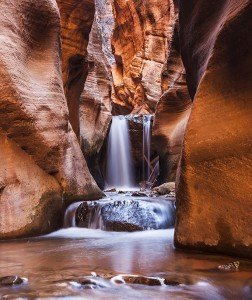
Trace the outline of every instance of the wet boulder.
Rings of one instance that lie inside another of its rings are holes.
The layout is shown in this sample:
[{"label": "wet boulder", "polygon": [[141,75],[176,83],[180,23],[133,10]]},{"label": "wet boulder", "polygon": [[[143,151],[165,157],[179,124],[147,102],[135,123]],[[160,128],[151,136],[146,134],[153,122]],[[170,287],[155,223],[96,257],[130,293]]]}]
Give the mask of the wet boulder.
[{"label": "wet boulder", "polygon": [[28,280],[26,278],[22,278],[18,276],[14,275],[10,275],[10,276],[1,277],[0,280],[0,286],[5,286],[20,285],[27,282]]},{"label": "wet boulder", "polygon": [[108,200],[96,202],[83,202],[78,208],[76,214],[76,226],[81,227],[99,229],[110,231],[140,231],[152,229],[163,229],[173,227],[175,220],[175,208],[173,203],[169,201],[150,201],[130,199],[125,200],[121,199],[119,200]]}]

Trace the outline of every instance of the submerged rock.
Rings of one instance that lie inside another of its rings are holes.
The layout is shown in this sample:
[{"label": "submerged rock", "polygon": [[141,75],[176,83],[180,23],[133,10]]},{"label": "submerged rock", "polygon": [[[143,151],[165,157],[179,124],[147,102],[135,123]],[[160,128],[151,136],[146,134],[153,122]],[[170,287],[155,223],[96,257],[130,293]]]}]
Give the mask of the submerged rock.
[{"label": "submerged rock", "polygon": [[69,284],[74,287],[76,288],[89,289],[97,289],[106,288],[110,287],[110,285],[107,281],[102,278],[93,276],[86,276],[86,277],[79,279],[75,281],[70,281]]},{"label": "submerged rock", "polygon": [[22,278],[18,276],[14,275],[12,275],[10,276],[1,277],[0,280],[0,287],[1,285],[4,286],[19,285],[27,282],[28,280],[26,278]]},{"label": "submerged rock", "polygon": [[169,201],[157,201],[133,200],[108,200],[110,201],[88,202],[83,202],[78,208],[76,212],[76,225],[80,227],[100,229],[108,231],[139,231],[151,229],[163,229],[173,227],[175,220],[175,208],[173,203]]},{"label": "submerged rock", "polygon": [[221,271],[228,271],[226,272],[233,271],[238,271],[239,269],[240,263],[239,261],[235,261],[224,265],[217,266],[219,267],[217,269]]},{"label": "submerged rock", "polygon": [[113,193],[118,191],[114,188],[110,188],[112,189],[108,189],[103,192],[106,192],[111,193],[112,191]]},{"label": "submerged rock", "polygon": [[146,193],[142,192],[134,191],[136,192],[133,192],[131,196],[136,197],[147,197],[148,195]]},{"label": "submerged rock", "polygon": [[118,275],[112,278],[111,279],[112,282],[118,284],[126,284],[124,283],[131,284],[138,284],[152,286],[159,286],[164,285],[164,279],[156,277],[150,277],[138,275]]}]

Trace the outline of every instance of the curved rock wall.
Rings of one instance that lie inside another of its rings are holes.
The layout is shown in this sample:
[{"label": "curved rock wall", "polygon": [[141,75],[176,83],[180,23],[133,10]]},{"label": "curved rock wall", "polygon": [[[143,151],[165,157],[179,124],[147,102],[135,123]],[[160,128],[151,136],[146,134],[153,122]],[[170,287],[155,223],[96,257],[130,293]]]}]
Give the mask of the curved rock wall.
[{"label": "curved rock wall", "polygon": [[78,198],[87,197],[99,197],[102,193],[97,187],[89,172],[76,137],[68,121],[68,111],[63,89],[60,58],[60,22],[58,6],[54,0],[48,0],[41,2],[30,0],[23,0],[19,1],[0,1],[1,12],[0,21],[1,42],[0,51],[0,119],[1,139],[0,194],[1,218],[0,237],[13,237],[43,233],[56,228],[61,225],[62,204],[62,192],[63,194],[64,205]]},{"label": "curved rock wall", "polygon": [[163,72],[162,83],[162,88],[164,92],[159,101],[156,107],[155,120],[153,128],[153,132],[154,146],[160,158],[160,170],[159,183],[175,181],[176,174],[178,163],[180,158],[183,139],[186,125],[190,114],[192,101],[189,95],[186,83],[184,66],[181,58],[179,40],[177,29],[175,25],[169,52],[166,67]]},{"label": "curved rock wall", "polygon": [[251,2],[247,1],[223,1],[213,4],[208,0],[191,1],[181,0],[180,5],[180,34],[182,54],[187,73],[187,79],[190,92],[194,99],[194,103],[185,135],[182,157],[177,182],[177,221],[175,235],[175,246],[212,251],[219,251],[225,253],[251,257],[252,243],[251,233],[252,223],[251,219],[252,207],[251,169],[252,165],[251,149],[252,105],[252,57],[251,53],[252,45],[250,29],[252,20]]},{"label": "curved rock wall", "polygon": [[73,129],[78,138],[80,133],[79,108],[79,101],[84,85],[88,71],[88,64],[86,60],[89,37],[90,32],[94,18],[95,8],[94,0],[57,0],[58,5],[60,10],[61,20],[62,57],[62,67],[64,88],[67,100],[69,111],[69,119]]},{"label": "curved rock wall", "polygon": [[89,70],[82,95],[80,99],[80,132],[82,149],[90,170],[96,181],[102,189],[104,186],[104,180],[99,166],[100,152],[106,138],[111,120],[111,90],[112,82],[110,64],[110,58],[106,55],[111,53],[110,49],[106,49],[109,47],[109,39],[106,39],[106,31],[109,31],[108,24],[113,19],[111,14],[105,14],[105,11],[109,11],[106,5],[101,5],[103,1],[97,1],[96,12],[94,21],[89,40],[87,61],[89,66]]}]

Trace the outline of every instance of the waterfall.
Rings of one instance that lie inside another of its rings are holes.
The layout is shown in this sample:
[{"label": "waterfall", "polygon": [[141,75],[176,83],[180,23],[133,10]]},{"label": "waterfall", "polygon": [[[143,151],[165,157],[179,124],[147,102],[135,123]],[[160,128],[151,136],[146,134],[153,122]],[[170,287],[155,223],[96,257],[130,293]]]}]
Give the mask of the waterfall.
[{"label": "waterfall", "polygon": [[150,151],[151,145],[151,129],[152,115],[144,115],[143,118],[143,181],[145,182],[149,182],[151,173],[151,163],[150,158],[151,160],[150,154],[151,156],[151,149]]},{"label": "waterfall", "polygon": [[106,177],[106,183],[107,187],[112,188],[126,189],[134,187],[134,177],[131,148],[129,132],[128,124],[128,120],[123,116],[115,116],[113,117],[108,139]]}]

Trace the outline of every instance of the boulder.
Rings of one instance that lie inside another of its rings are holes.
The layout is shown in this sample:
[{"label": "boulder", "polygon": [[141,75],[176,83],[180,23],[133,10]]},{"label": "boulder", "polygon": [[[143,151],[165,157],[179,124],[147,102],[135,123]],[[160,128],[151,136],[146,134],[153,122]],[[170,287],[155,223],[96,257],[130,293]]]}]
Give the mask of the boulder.
[{"label": "boulder", "polygon": [[175,182],[169,182],[165,183],[159,186],[152,189],[152,191],[153,191],[161,195],[165,195],[171,193],[171,192],[175,192]]},{"label": "boulder", "polygon": [[4,134],[0,132],[0,159],[1,163],[0,172],[0,239],[13,238],[25,236],[44,234],[57,229],[62,225],[62,218],[63,204],[60,185],[54,177],[48,174],[38,166],[30,156],[19,148],[16,143],[11,140]]},{"label": "boulder", "polygon": [[175,213],[175,209],[172,202],[166,201],[160,203],[138,200],[118,200],[114,199],[110,201],[88,202],[83,202],[78,208],[76,212],[76,226],[80,227],[100,229],[107,231],[141,231],[151,229],[163,229],[172,227],[174,223]]}]

